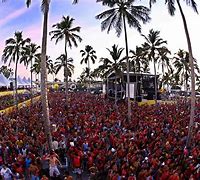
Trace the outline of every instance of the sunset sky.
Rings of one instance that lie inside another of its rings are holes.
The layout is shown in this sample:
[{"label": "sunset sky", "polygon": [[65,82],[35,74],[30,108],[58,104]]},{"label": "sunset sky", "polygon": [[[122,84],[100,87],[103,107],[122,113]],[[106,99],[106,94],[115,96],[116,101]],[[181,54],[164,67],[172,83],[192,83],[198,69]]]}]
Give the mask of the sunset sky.
[{"label": "sunset sky", "polygon": [[[60,21],[63,15],[72,17],[75,19],[74,26],[81,26],[81,31],[80,35],[83,40],[79,45],[78,48],[72,47],[74,48],[68,50],[69,57],[74,58],[75,72],[72,79],[76,79],[80,74],[85,65],[80,65],[81,56],[79,50],[84,49],[85,45],[91,45],[97,53],[98,59],[92,68],[97,67],[98,65],[99,58],[110,56],[106,48],[111,48],[112,44],[117,44],[121,47],[124,47],[124,37],[123,32],[119,39],[116,35],[114,30],[107,34],[107,32],[101,32],[100,21],[95,19],[95,15],[96,15],[102,12],[108,7],[102,7],[100,3],[96,3],[96,0],[80,0],[77,5],[72,5],[70,0],[52,0],[51,3],[49,19],[49,31],[52,31],[52,25]],[[31,40],[39,45],[41,44],[41,39],[43,15],[40,8],[41,0],[34,0],[31,6],[28,10],[25,5],[25,0],[8,0],[5,2],[0,4],[0,57],[5,45],[5,40],[13,36],[15,31],[23,31],[23,37],[25,38],[29,37]],[[167,47],[174,53],[181,49],[187,50],[187,46],[182,21],[178,9],[177,9],[175,17],[169,16],[164,1],[160,2],[155,4],[152,9],[151,15],[152,20],[149,23],[142,26],[142,34],[147,35],[150,29],[159,30],[161,38],[168,41]],[[194,56],[200,65],[200,47],[199,43],[200,39],[200,16],[193,11],[190,7],[186,7],[183,0],[183,7],[187,20],[192,43]],[[51,41],[49,36],[48,43],[47,53],[53,61],[62,53],[64,52],[64,45],[62,41],[55,45],[55,41]],[[129,49],[135,49],[136,45],[140,46],[144,42],[144,38],[134,29],[128,29],[128,37]],[[25,69],[21,64],[20,66],[19,75],[29,77],[30,71]],[[137,1],[141,4],[148,6],[148,0]],[[63,80],[62,72],[60,72],[58,76],[59,79]]]}]

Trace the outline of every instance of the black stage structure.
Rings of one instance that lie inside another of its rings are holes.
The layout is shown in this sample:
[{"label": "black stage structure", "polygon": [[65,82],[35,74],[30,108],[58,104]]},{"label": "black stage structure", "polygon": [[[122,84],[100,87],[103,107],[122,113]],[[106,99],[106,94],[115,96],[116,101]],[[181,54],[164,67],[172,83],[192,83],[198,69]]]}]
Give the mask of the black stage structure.
[{"label": "black stage structure", "polygon": [[[130,89],[131,99],[135,99],[136,101],[140,102],[144,99],[151,100],[155,99],[155,75],[147,73],[138,73],[130,72]],[[127,85],[127,76],[126,72],[125,72],[120,75],[117,75],[116,77],[115,73],[112,73],[107,77],[105,90],[108,97],[110,98],[114,98],[115,96],[115,88],[116,86],[117,88],[117,98],[120,99],[125,99],[127,96],[127,92],[126,90],[128,86]],[[158,75],[156,77],[156,81],[158,82]],[[157,90],[158,88],[158,84],[157,82]],[[115,82],[117,85],[115,86]],[[157,96],[159,97],[159,93]]]}]

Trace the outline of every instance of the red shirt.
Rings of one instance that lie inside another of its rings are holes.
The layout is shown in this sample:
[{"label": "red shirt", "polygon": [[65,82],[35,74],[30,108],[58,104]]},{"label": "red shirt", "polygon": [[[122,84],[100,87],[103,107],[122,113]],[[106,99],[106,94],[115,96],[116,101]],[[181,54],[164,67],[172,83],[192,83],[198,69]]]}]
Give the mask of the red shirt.
[{"label": "red shirt", "polygon": [[80,156],[75,156],[73,160],[73,166],[76,168],[80,168],[81,164],[81,160]]}]

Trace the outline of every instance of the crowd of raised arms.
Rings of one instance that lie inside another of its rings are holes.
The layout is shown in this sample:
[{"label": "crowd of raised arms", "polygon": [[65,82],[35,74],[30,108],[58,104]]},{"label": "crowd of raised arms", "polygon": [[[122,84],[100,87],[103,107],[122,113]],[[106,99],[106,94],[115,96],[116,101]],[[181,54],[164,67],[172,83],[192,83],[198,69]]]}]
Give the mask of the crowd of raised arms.
[{"label": "crowd of raised arms", "polygon": [[49,95],[50,118],[52,128],[53,146],[53,150],[49,153],[47,146],[42,120],[41,107],[41,103],[37,102],[30,107],[26,107],[9,115],[1,115],[0,120],[0,161],[1,177],[6,180],[15,179],[41,180],[54,179],[75,179],[114,180],[200,180],[200,123],[200,102],[197,103],[195,123],[191,145],[188,149],[185,147],[187,138],[190,106],[189,103],[182,101],[172,104],[160,104],[148,106],[142,106],[132,105],[132,115],[131,120],[127,120],[127,102],[120,102],[116,107],[112,101],[103,98],[97,95],[90,95],[86,93],[71,93],[68,98],[68,106],[66,106],[65,93],[54,92]]}]

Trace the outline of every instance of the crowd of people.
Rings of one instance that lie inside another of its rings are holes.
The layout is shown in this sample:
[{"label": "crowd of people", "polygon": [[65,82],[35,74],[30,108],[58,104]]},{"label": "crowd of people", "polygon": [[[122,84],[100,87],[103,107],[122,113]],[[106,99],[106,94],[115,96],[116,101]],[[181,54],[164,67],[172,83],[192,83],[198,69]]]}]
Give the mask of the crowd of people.
[{"label": "crowd of people", "polygon": [[[15,101],[13,97],[13,94],[9,94],[9,95],[0,96],[0,110],[3,110],[7,108],[15,105]],[[25,91],[27,92],[20,93],[19,92],[17,97],[18,103],[19,103],[23,102],[31,98],[31,95],[29,91]],[[39,93],[36,93],[32,96],[34,97],[39,95]]]},{"label": "crowd of people", "polygon": [[200,103],[197,101],[195,122],[190,146],[186,148],[188,130],[190,106],[189,102],[181,101],[170,104],[159,104],[148,106],[139,106],[136,104],[132,104],[132,112],[131,121],[127,117],[127,102],[120,102],[116,107],[113,102],[98,95],[92,95],[85,93],[70,93],[67,102],[64,93],[53,92],[49,96],[49,104],[53,146],[53,150],[49,152],[45,135],[40,102],[33,104],[30,108],[26,107],[7,116],[1,114],[0,121],[0,170],[1,175],[5,180],[16,179],[40,180],[55,179],[71,179],[76,178],[100,180],[168,180],[200,180]]}]

